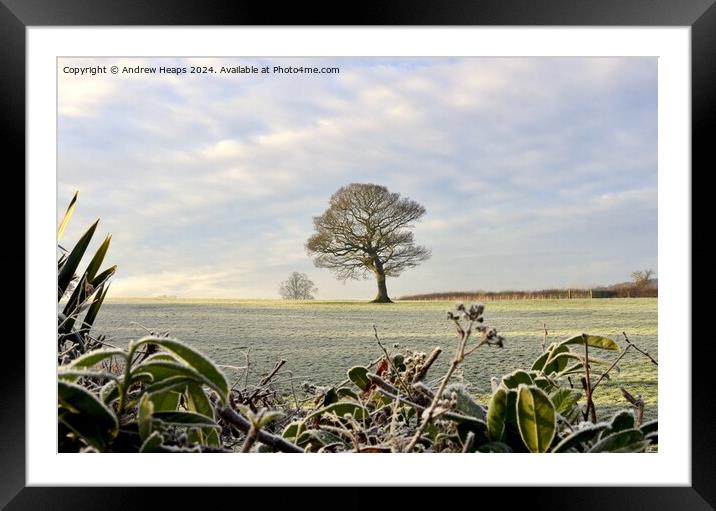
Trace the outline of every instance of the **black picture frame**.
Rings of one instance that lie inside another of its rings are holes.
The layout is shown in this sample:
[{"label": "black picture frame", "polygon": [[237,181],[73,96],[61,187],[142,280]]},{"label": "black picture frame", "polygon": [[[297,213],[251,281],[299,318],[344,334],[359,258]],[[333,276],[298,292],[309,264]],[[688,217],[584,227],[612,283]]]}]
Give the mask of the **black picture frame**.
[{"label": "black picture frame", "polygon": [[[34,26],[203,25],[417,25],[586,26],[691,26],[692,118],[692,176],[716,168],[711,138],[716,119],[716,7],[713,0],[445,0],[438,2],[427,0],[367,0],[349,7],[340,3],[325,4],[321,2],[273,4],[268,2],[229,1],[157,0],[143,2],[139,0],[0,0],[0,122],[5,161],[15,161],[16,166],[25,168],[25,28]],[[692,485],[688,487],[573,487],[567,488],[535,487],[520,491],[510,489],[510,502],[528,493],[531,508],[559,507],[558,502],[571,509],[714,509],[716,502],[716,448],[710,436],[716,423],[708,367],[713,352],[711,339],[700,339],[691,345],[692,361]],[[137,488],[25,487],[25,364],[7,363],[3,365],[0,443],[0,505],[9,510],[46,509],[133,509],[142,507]],[[3,351],[6,359],[25,360],[25,347],[18,342],[6,342]],[[184,499],[188,490],[173,488],[171,492],[163,492],[167,507]],[[504,494],[505,488],[486,488],[479,491]],[[487,503],[494,495],[480,494],[480,502]],[[691,333],[686,329],[684,339],[669,342],[690,341]],[[25,279],[32,268],[25,267]]]}]

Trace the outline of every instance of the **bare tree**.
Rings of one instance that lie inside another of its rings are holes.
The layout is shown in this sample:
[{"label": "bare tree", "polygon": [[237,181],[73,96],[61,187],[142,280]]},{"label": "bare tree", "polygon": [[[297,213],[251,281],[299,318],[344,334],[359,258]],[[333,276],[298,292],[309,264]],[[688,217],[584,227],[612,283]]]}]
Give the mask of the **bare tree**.
[{"label": "bare tree", "polygon": [[314,295],[318,291],[314,284],[305,273],[293,272],[286,281],[282,282],[279,291],[283,299],[306,300],[311,300],[315,298]]},{"label": "bare tree", "polygon": [[321,215],[313,218],[315,233],[307,240],[306,247],[316,266],[332,270],[341,280],[364,278],[374,275],[377,281],[378,293],[373,303],[391,303],[387,292],[386,277],[397,277],[406,269],[416,266],[430,257],[430,251],[426,248],[415,244],[412,231],[413,223],[423,217],[426,211],[423,206],[408,198],[401,198],[399,193],[390,193],[386,187],[373,184],[353,183],[340,189],[331,196],[328,209]]},{"label": "bare tree", "polygon": [[643,270],[632,272],[631,277],[632,275],[632,280],[635,286],[640,287],[644,287],[649,284],[651,278],[656,272],[652,269],[646,269],[648,270]]},{"label": "bare tree", "polygon": [[652,276],[656,273],[653,269],[647,269],[643,270],[637,271],[631,273],[632,281],[632,287],[635,294],[637,296],[645,289],[650,285]]}]

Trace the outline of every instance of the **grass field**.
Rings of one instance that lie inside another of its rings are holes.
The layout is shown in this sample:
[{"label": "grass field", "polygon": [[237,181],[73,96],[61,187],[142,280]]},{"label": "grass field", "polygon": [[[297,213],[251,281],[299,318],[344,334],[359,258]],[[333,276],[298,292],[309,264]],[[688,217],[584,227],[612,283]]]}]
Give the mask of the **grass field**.
[{"label": "grass field", "polygon": [[[157,300],[114,300],[104,305],[94,332],[106,334],[112,343],[122,345],[147,333],[137,323],[156,331],[164,331],[201,349],[220,364],[245,367],[245,351],[250,348],[251,373],[248,381],[254,381],[272,368],[279,359],[285,359],[297,385],[305,381],[320,385],[336,383],[344,379],[348,368],[376,359],[381,353],[374,339],[373,324],[377,327],[381,340],[391,353],[410,349],[428,352],[435,346],[442,346],[443,353],[429,375],[436,378],[444,372],[454,349],[455,333],[445,314],[456,305],[451,302],[404,302],[388,305],[351,302],[220,301]],[[625,331],[632,341],[658,359],[657,334],[657,298],[634,299],[552,300],[521,300],[488,302],[484,318],[507,338],[504,349],[482,347],[465,361],[462,378],[477,395],[489,393],[491,376],[500,376],[517,368],[528,368],[541,351],[544,322],[548,327],[550,341],[560,340],[570,335],[583,332],[608,336],[624,345],[621,332]],[[610,380],[601,385],[595,396],[598,412],[607,413],[626,404],[618,388],[619,383],[634,394],[641,394],[647,403],[646,416],[653,419],[657,412],[657,368],[636,352],[629,352]],[[611,352],[599,352],[597,356],[612,360],[616,355]],[[288,375],[284,375],[282,382],[288,390]],[[230,378],[240,374],[227,369]]]}]

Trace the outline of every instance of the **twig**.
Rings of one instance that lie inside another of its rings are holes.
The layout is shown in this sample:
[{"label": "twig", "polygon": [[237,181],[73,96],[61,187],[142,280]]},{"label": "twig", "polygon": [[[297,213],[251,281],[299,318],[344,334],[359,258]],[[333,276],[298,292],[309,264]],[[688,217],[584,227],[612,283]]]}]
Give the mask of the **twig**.
[{"label": "twig", "polygon": [[463,446],[462,453],[467,453],[472,446],[474,442],[475,438],[475,435],[473,431],[468,431],[467,436],[465,442]]},{"label": "twig", "polygon": [[297,395],[295,390],[294,383],[293,372],[291,371],[285,371],[288,373],[291,386],[292,393],[294,398],[295,405],[297,410],[299,409],[299,405]]},{"label": "twig", "polygon": [[[255,442],[259,430],[255,426],[252,422],[249,431],[246,436],[245,440],[240,451],[242,453],[248,453]],[[259,419],[262,414],[260,414],[258,418]]]},{"label": "twig", "polygon": [[121,348],[103,340],[99,340],[99,338],[92,337],[91,335],[85,333],[85,337],[96,343],[100,344],[104,346],[108,346],[115,349],[121,349]]},{"label": "twig", "polygon": [[592,397],[592,390],[590,378],[589,367],[588,340],[586,334],[582,334],[584,342],[585,358],[584,356],[583,364],[586,378],[584,383],[587,400],[587,412],[590,416],[591,422],[596,423],[597,421],[596,416],[596,412]]},{"label": "twig", "polygon": [[79,346],[79,344],[73,342],[70,348],[63,352],[58,354],[58,358],[59,356],[60,358],[69,353],[73,350]]},{"label": "twig", "polygon": [[[283,438],[266,432],[262,430],[257,430],[257,436],[258,440],[263,443],[270,446],[279,451],[283,452],[300,453],[304,452],[303,449],[287,441]],[[241,431],[248,434],[252,426],[249,420],[245,418],[226,405],[225,407],[217,408],[218,415],[224,420],[234,426]]]},{"label": "twig", "polygon": [[252,394],[248,397],[247,402],[253,401],[265,385],[275,376],[278,370],[287,362],[283,359],[278,362],[270,373],[260,381],[258,388],[256,388]]},{"label": "twig", "polygon": [[658,362],[647,352],[642,350],[639,348],[629,340],[625,332],[623,332],[623,335],[627,343],[639,352],[646,356],[653,364],[658,366]]},{"label": "twig", "polygon": [[439,347],[435,347],[425,362],[420,369],[416,373],[411,383],[416,383],[424,378],[430,368],[443,350]]},{"label": "twig", "polygon": [[630,394],[623,386],[619,386],[621,391],[626,400],[636,407],[637,411],[637,416],[635,420],[635,427],[639,428],[642,422],[645,404],[640,394],[636,399],[632,394]]},{"label": "twig", "polygon": [[466,352],[464,352],[463,358],[464,358],[476,351],[479,348],[483,345],[488,344],[490,343],[485,339],[486,340],[483,340],[471,349]]},{"label": "twig", "polygon": [[393,400],[391,408],[391,416],[389,430],[389,439],[391,446],[391,452],[399,452],[399,445],[397,442],[396,433],[396,429],[398,413],[398,400]]},{"label": "twig", "polygon": [[596,389],[599,384],[617,364],[627,353],[628,351],[633,345],[629,344],[622,353],[612,364],[598,379],[591,387],[592,393]]},{"label": "twig", "polygon": [[276,365],[272,371],[264,378],[260,381],[259,386],[263,386],[267,384],[276,374],[279,370],[286,362],[286,360],[281,359]]},{"label": "twig", "polygon": [[246,363],[245,383],[244,386],[246,389],[248,386],[248,380],[250,369],[250,354],[251,348],[250,345],[245,353]]},{"label": "twig", "polygon": [[[377,329],[376,325],[373,325],[374,335],[375,338],[379,346],[383,352],[386,358],[389,362],[390,364],[390,358],[388,353],[386,349],[382,344],[379,338]],[[392,363],[391,366],[392,368]]]},{"label": "twig", "polygon": [[[138,322],[134,321],[130,321],[130,324],[138,326],[146,331],[148,335],[155,336],[161,336],[161,333],[158,333],[152,330]],[[168,332],[165,333],[168,334]]]},{"label": "twig", "polygon": [[366,376],[373,383],[377,386],[377,387],[397,395],[400,393],[399,389],[383,379],[379,376],[373,373],[368,372]]},{"label": "twig", "polygon": [[542,350],[543,354],[546,350],[546,344],[548,335],[548,331],[546,326],[546,322],[543,322],[544,334],[541,346],[542,348]]}]

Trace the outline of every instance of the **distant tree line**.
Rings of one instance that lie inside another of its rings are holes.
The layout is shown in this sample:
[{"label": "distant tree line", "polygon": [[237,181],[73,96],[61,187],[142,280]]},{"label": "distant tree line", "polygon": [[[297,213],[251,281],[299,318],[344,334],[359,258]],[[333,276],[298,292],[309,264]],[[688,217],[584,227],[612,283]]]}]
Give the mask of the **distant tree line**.
[{"label": "distant tree line", "polygon": [[589,289],[545,289],[547,290],[526,291],[510,290],[494,292],[478,291],[452,291],[401,296],[400,300],[438,300],[461,301],[482,301],[505,300],[534,299],[565,299],[590,298],[598,296],[592,296],[593,290]]},{"label": "distant tree line", "polygon": [[658,297],[658,288],[654,287],[639,289],[625,287],[616,289],[601,288],[587,289],[553,289],[533,291],[505,291],[493,292],[471,291],[453,291],[400,296],[399,300],[423,300],[446,301],[479,301],[552,299],[626,298],[633,297]]},{"label": "distant tree line", "polygon": [[481,291],[454,291],[418,294],[402,296],[400,300],[426,300],[469,301],[516,300],[525,299],[562,299],[607,298],[658,297],[658,280],[653,277],[656,271],[648,269],[631,273],[632,281],[620,283],[609,286],[602,286],[593,288],[565,289],[559,288],[530,291],[510,290],[493,292]]}]

